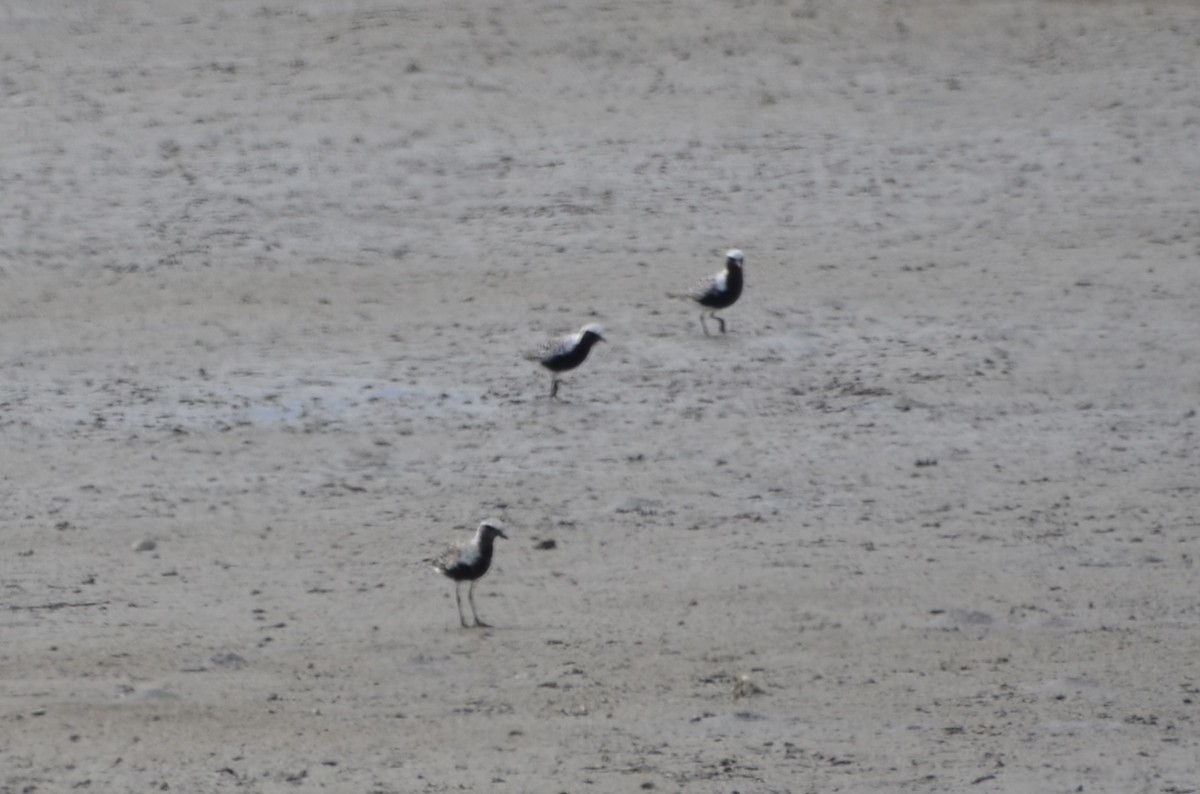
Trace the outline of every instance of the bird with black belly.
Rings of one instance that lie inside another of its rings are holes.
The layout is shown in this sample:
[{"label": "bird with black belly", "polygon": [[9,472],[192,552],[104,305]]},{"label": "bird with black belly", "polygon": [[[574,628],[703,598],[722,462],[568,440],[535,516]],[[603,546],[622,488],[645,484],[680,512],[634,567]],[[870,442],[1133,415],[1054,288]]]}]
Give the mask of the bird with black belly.
[{"label": "bird with black belly", "polygon": [[503,524],[496,519],[487,519],[480,523],[474,536],[470,542],[452,547],[440,558],[431,561],[436,570],[455,582],[456,601],[462,627],[467,628],[471,627],[463,613],[461,594],[461,584],[465,581],[469,582],[468,599],[475,627],[491,627],[479,618],[473,599],[473,590],[476,582],[489,570],[493,556],[495,537],[508,538]]},{"label": "bird with black belly", "polygon": [[[719,323],[719,332],[723,335],[726,331],[726,321],[717,315],[716,311],[730,307],[737,301],[743,291],[743,270],[744,256],[742,251],[735,249],[727,251],[725,269],[704,280],[690,291],[680,294],[669,294],[669,297],[686,298],[693,300],[710,311],[706,313]],[[705,319],[705,311],[701,312],[700,319],[705,335],[710,335]]]},{"label": "bird with black belly", "polygon": [[594,344],[601,341],[606,341],[601,326],[594,324],[587,324],[581,328],[579,332],[565,336],[550,342],[526,356],[531,360],[535,360],[552,373],[552,380],[549,398],[556,398],[560,382],[557,374],[574,369],[585,361]]}]

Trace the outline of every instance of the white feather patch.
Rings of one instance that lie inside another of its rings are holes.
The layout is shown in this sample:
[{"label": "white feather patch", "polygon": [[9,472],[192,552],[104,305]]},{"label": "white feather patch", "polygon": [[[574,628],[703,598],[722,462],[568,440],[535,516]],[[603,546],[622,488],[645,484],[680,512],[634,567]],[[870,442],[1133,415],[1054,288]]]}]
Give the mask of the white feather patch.
[{"label": "white feather patch", "polygon": [[458,564],[469,567],[475,565],[478,561],[481,555],[479,546],[476,542],[471,544],[462,549],[457,559]]}]

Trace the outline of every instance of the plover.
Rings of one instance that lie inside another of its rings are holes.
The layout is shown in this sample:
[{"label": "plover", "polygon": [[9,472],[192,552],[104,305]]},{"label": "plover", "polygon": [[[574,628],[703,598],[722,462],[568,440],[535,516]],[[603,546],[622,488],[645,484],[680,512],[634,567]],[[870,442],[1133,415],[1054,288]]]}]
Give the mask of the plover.
[{"label": "plover", "polygon": [[479,619],[473,599],[473,589],[476,581],[482,577],[488,570],[492,561],[494,540],[497,536],[508,538],[502,523],[495,519],[488,519],[481,522],[473,538],[470,542],[452,547],[439,559],[432,561],[435,568],[444,575],[455,582],[455,594],[461,625],[465,628],[470,627],[462,610],[460,587],[463,581],[469,581],[468,598],[474,620],[474,625],[478,627],[490,627],[488,624]]},{"label": "plover", "polygon": [[[673,297],[689,298],[710,309],[708,313],[719,325],[720,333],[726,333],[726,321],[716,314],[716,310],[724,309],[733,305],[741,295],[743,287],[743,252],[736,249],[727,251],[724,270],[715,274],[687,293],[670,295]],[[700,316],[702,327],[706,336],[710,335],[705,320],[705,311]]]},{"label": "plover", "polygon": [[593,345],[600,341],[606,341],[601,326],[594,324],[589,324],[582,327],[580,331],[550,342],[527,356],[532,360],[537,360],[542,366],[551,371],[552,375],[550,398],[556,397],[560,381],[557,377],[557,373],[568,371],[578,367],[587,357]]}]

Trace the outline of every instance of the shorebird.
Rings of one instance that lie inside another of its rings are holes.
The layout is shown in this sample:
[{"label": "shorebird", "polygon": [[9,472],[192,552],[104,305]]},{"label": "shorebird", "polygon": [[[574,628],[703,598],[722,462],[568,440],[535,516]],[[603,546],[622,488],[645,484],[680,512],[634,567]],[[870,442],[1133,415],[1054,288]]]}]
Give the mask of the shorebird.
[{"label": "shorebird", "polygon": [[468,599],[476,627],[490,627],[488,624],[479,619],[473,599],[473,589],[476,581],[488,571],[492,560],[494,539],[498,536],[508,538],[502,523],[495,519],[485,519],[479,526],[473,538],[470,542],[452,547],[439,559],[432,561],[435,568],[444,575],[455,582],[455,592],[461,625],[465,628],[470,627],[463,612],[461,601],[460,585],[464,581],[469,581]]},{"label": "shorebird", "polygon": [[578,367],[587,357],[593,345],[599,341],[605,341],[602,328],[595,324],[586,324],[579,332],[562,337],[546,344],[526,357],[535,360],[552,373],[550,397],[555,399],[560,381],[557,377],[557,373],[568,371]]},{"label": "shorebird", "polygon": [[[706,279],[689,292],[669,296],[688,298],[711,310],[707,313],[719,324],[720,333],[724,334],[726,330],[725,320],[718,316],[715,311],[732,306],[741,295],[743,287],[743,252],[736,249],[727,251],[725,269]],[[705,311],[700,316],[702,327],[706,336],[710,336],[705,320]]]}]

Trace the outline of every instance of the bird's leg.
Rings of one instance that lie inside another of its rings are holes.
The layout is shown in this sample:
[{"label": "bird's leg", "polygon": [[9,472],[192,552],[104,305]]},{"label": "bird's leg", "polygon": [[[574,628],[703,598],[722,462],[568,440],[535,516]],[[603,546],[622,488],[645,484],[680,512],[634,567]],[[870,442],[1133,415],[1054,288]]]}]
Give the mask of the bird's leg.
[{"label": "bird's leg", "polygon": [[462,609],[460,589],[460,582],[455,582],[455,589],[456,601],[460,618],[461,625],[465,628],[470,627],[466,620]]},{"label": "bird's leg", "polygon": [[705,314],[703,311],[700,316],[701,324],[702,324],[702,328],[706,336],[710,336],[705,320]]},{"label": "bird's leg", "polygon": [[549,398],[553,400],[556,396],[560,382],[557,378],[552,376],[552,381],[550,393]]},{"label": "bird's leg", "polygon": [[726,332],[726,324],[724,320],[716,315],[715,311],[710,314],[714,320],[718,321],[720,333],[723,334]]},{"label": "bird's leg", "polygon": [[490,625],[481,620],[478,616],[476,608],[473,599],[473,591],[475,584],[475,580],[472,580],[468,591],[468,598],[475,621],[475,627],[490,627]]}]

